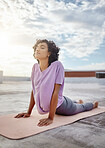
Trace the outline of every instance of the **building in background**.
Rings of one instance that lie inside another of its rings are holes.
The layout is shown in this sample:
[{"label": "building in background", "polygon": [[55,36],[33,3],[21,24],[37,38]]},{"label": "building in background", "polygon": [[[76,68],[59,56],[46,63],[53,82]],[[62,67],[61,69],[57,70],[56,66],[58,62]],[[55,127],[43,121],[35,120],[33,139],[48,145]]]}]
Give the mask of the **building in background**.
[{"label": "building in background", "polygon": [[0,71],[0,85],[3,81],[3,71]]}]

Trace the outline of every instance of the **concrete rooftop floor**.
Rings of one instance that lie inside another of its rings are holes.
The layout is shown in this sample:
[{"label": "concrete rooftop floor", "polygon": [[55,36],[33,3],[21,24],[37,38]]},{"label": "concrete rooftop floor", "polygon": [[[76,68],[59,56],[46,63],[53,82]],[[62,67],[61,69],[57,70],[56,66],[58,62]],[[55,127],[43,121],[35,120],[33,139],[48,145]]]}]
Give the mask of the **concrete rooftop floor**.
[{"label": "concrete rooftop floor", "polygon": [[[105,113],[104,113],[97,115],[80,120],[74,123],[63,126],[35,135],[19,140],[14,140],[8,139],[2,136],[0,136],[0,148],[60,148],[105,148]],[[22,112],[27,110],[29,104],[31,88],[31,82],[25,81],[27,82],[5,82],[2,84],[0,84],[0,115],[14,113],[18,114],[16,113]],[[64,95],[74,100],[84,99],[83,100],[84,102],[93,101],[91,102],[98,101],[100,106],[105,106],[105,79],[87,78],[69,78],[69,80],[65,81],[64,91],[63,95]]]}]

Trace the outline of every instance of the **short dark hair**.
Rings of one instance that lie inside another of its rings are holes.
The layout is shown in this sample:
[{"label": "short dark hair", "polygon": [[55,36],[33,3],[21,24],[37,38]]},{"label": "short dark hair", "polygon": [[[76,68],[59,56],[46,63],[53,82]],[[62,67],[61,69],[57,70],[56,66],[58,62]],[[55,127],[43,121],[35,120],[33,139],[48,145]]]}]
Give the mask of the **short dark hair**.
[{"label": "short dark hair", "polygon": [[[46,39],[44,39],[40,40],[42,39],[37,39],[37,40],[34,46],[33,47],[34,51],[35,51],[38,44],[44,42],[48,45],[48,52],[50,52],[51,53],[49,57],[49,62],[48,60],[49,65],[49,67],[51,63],[58,60],[60,48],[56,46],[56,45],[53,41],[49,41]],[[39,60],[37,58],[37,60],[39,64]]]}]

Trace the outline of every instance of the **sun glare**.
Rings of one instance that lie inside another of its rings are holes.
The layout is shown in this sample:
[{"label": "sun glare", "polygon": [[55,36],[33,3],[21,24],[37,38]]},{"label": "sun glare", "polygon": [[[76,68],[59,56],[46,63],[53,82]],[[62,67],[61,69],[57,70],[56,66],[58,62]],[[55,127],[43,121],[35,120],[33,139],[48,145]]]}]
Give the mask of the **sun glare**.
[{"label": "sun glare", "polygon": [[10,51],[8,51],[9,49],[9,38],[8,34],[4,32],[0,32],[0,55],[2,55],[2,56],[8,52]]},{"label": "sun glare", "polygon": [[15,53],[13,45],[11,44],[12,42],[11,43],[9,42],[13,39],[10,37],[13,37],[9,34],[11,33],[5,32],[0,32],[0,57],[4,58],[5,59],[13,57]]}]

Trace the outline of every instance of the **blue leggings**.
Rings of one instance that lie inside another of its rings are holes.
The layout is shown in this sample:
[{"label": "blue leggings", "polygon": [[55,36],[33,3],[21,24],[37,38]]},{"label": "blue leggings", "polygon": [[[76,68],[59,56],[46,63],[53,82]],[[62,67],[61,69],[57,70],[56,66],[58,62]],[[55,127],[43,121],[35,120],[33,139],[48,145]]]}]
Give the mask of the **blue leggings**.
[{"label": "blue leggings", "polygon": [[62,104],[57,108],[55,113],[61,115],[69,116],[72,115],[82,112],[92,110],[93,108],[93,103],[88,102],[90,103],[77,104],[77,102],[70,99],[70,98],[63,96],[64,98],[64,100]]}]

